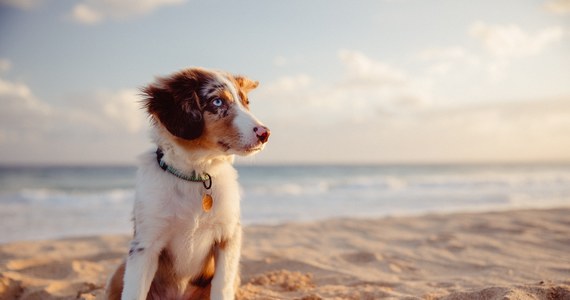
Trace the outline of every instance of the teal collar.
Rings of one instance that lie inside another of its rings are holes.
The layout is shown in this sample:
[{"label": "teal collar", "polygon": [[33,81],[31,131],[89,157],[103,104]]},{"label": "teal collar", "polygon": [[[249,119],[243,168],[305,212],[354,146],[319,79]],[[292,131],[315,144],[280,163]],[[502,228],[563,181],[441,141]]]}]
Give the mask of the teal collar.
[{"label": "teal collar", "polygon": [[164,155],[163,151],[159,147],[156,152],[157,157],[157,161],[160,167],[165,171],[177,177],[186,181],[195,182],[202,182],[206,189],[210,189],[212,185],[212,178],[209,174],[205,172],[200,175],[197,175],[196,171],[192,171],[190,175],[185,174],[178,170],[166,164],[162,159]]}]

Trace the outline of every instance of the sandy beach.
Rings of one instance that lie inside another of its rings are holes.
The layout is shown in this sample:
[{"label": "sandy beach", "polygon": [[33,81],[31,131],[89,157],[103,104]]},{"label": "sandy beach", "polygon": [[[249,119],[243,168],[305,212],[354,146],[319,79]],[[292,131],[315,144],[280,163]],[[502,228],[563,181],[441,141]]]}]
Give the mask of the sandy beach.
[{"label": "sandy beach", "polygon": [[[297,223],[274,226],[246,226],[242,258],[242,285],[239,292],[239,299],[445,299],[570,299],[570,208],[510,211],[487,213],[437,214],[409,217],[392,217],[377,219],[337,219],[308,223]],[[123,258],[127,250],[129,236],[97,236],[61,240],[22,242],[0,245],[0,299],[101,299],[106,278]]]}]

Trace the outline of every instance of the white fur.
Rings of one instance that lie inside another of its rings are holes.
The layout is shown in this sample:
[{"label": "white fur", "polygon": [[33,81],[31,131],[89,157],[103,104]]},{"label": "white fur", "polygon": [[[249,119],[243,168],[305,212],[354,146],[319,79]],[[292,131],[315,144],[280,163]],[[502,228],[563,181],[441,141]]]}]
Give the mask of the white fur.
[{"label": "white fur", "polygon": [[[238,93],[234,85],[227,79],[223,76],[221,74],[217,73],[218,80],[222,82],[226,85],[232,96],[236,105],[237,110],[237,114],[234,120],[234,125],[239,131],[241,138],[240,142],[244,145],[251,146],[258,144],[258,140],[257,136],[253,130],[254,127],[258,126],[262,126],[260,121],[243,106]],[[265,146],[262,143],[260,147]]]},{"label": "white fur", "polygon": [[145,299],[157,268],[159,254],[165,247],[172,255],[177,275],[182,278],[181,285],[196,276],[201,269],[205,258],[215,242],[227,241],[225,249],[217,252],[216,271],[212,282],[211,299],[234,299],[234,285],[237,274],[241,244],[240,207],[239,203],[240,195],[236,172],[228,157],[213,158],[205,156],[201,158],[180,153],[171,145],[163,144],[165,161],[174,166],[188,164],[189,159],[195,162],[187,167],[209,173],[213,179],[212,187],[209,191],[214,199],[212,209],[206,213],[202,208],[202,195],[206,192],[202,184],[184,181],[164,171],[158,165],[154,151],[141,156],[138,174],[134,212],[136,235],[132,243],[135,248],[145,248],[141,251],[134,253],[127,259],[122,300]]},{"label": "white fur", "polygon": [[[159,264],[159,256],[164,249],[170,254],[178,282],[180,294],[174,297],[182,297],[187,284],[201,273],[205,260],[214,248],[215,266],[214,276],[211,282],[211,300],[225,300],[234,299],[241,245],[242,230],[240,223],[240,190],[237,180],[237,173],[233,166],[233,154],[249,154],[262,150],[264,142],[260,142],[253,128],[263,125],[241,104],[236,87],[226,77],[226,73],[214,72],[218,82],[226,86],[232,95],[237,106],[237,112],[233,125],[239,132],[241,148],[229,153],[204,149],[191,151],[177,144],[175,139],[159,121],[153,126],[151,134],[154,141],[164,154],[162,161],[183,173],[189,174],[193,171],[199,173],[208,173],[212,179],[212,186],[210,190],[206,190],[202,183],[185,181],[161,169],[157,163],[155,151],[140,156],[140,164],[137,176],[134,210],[135,235],[131,244],[131,253],[127,257],[122,296],[122,300],[141,300],[146,298]],[[213,206],[208,212],[202,208],[202,198],[205,193],[210,193],[213,199]],[[223,247],[212,247],[221,243]]]}]

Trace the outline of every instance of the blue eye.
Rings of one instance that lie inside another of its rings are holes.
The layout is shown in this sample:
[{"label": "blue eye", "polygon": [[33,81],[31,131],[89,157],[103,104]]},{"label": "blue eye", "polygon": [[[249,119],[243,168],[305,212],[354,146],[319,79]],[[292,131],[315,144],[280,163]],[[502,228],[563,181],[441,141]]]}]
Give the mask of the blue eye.
[{"label": "blue eye", "polygon": [[218,98],[214,100],[213,100],[212,104],[217,107],[219,107],[223,105],[223,100],[219,98]]}]

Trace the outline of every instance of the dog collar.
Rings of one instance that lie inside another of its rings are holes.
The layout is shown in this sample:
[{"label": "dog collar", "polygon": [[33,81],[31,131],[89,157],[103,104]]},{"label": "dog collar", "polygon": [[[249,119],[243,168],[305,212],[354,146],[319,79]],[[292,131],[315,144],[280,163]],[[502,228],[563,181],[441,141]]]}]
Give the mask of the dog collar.
[{"label": "dog collar", "polygon": [[162,159],[164,155],[163,151],[159,147],[156,152],[157,161],[159,166],[165,171],[181,179],[192,182],[202,182],[204,186],[207,190],[211,188],[212,184],[212,178],[209,174],[205,172],[201,175],[197,175],[196,171],[192,171],[190,175],[185,174],[178,170],[166,164]]}]

